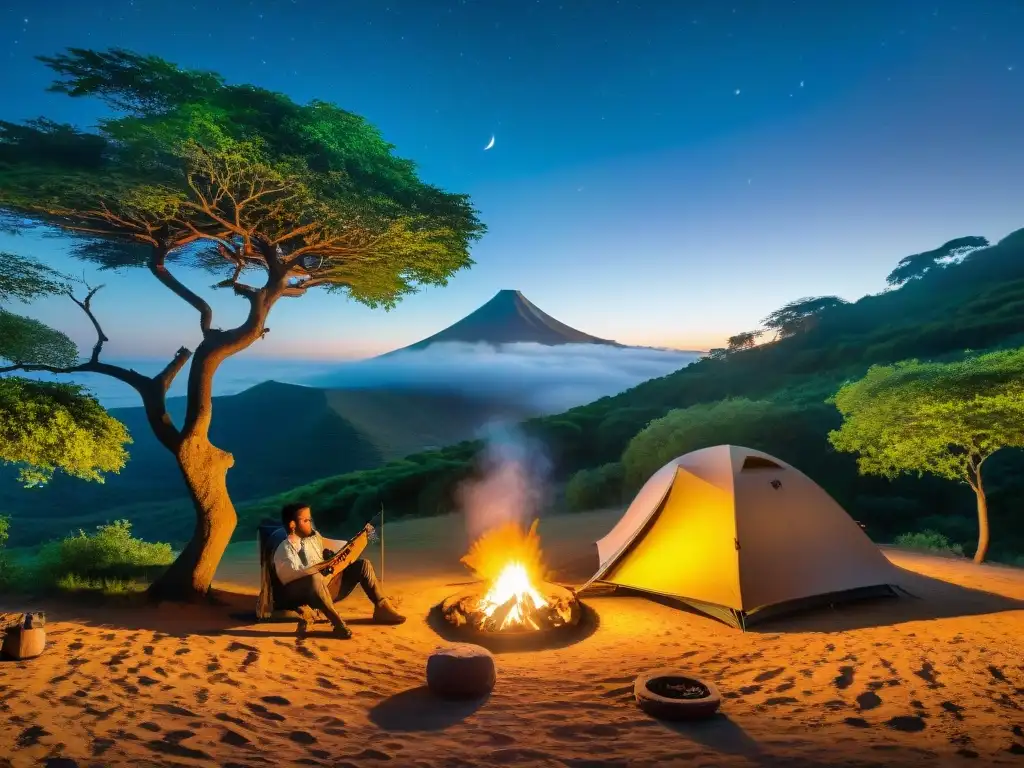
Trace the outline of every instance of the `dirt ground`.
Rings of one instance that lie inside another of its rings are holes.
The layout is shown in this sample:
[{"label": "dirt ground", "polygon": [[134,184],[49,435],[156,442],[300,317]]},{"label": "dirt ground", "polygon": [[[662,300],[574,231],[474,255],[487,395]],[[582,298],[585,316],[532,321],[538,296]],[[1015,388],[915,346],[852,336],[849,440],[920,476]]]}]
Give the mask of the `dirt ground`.
[{"label": "dirt ground", "polygon": [[[390,524],[385,529],[385,583],[410,618],[402,627],[371,626],[369,602],[358,592],[341,604],[355,634],[348,642],[329,637],[326,624],[301,639],[293,622],[256,623],[253,614],[258,577],[256,543],[233,546],[218,575],[222,607],[5,603],[4,611],[47,610],[49,646],[43,656],[28,662],[0,662],[0,752],[14,765],[72,765],[128,765],[495,766],[651,766],[1024,765],[1024,570],[889,550],[885,552],[901,569],[902,585],[916,596],[852,604],[772,621],[745,633],[700,615],[638,597],[590,598],[599,623],[557,648],[496,654],[498,683],[487,700],[454,704],[434,700],[423,687],[426,656],[443,641],[426,620],[430,609],[470,578],[457,561],[467,545],[456,520],[443,518]],[[682,667],[717,684],[725,697],[720,714],[707,722],[674,725],[653,720],[636,707],[631,688],[638,673],[663,666]],[[609,512],[543,520],[540,529],[546,552],[567,574],[614,519]],[[367,554],[380,566],[379,551]]]}]

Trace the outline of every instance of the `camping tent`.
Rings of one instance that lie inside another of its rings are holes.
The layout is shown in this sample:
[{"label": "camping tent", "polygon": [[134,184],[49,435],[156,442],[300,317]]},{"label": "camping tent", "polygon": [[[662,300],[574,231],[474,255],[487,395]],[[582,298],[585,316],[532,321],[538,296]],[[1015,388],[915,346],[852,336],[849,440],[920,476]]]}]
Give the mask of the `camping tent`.
[{"label": "camping tent", "polygon": [[762,452],[736,446],[722,445],[695,451],[671,461],[649,479],[614,528],[597,543],[599,568],[584,588],[600,583],[677,599],[735,626],[744,627],[753,619],[806,606],[880,594],[893,594],[898,571],[854,521],[817,483],[787,463]]}]

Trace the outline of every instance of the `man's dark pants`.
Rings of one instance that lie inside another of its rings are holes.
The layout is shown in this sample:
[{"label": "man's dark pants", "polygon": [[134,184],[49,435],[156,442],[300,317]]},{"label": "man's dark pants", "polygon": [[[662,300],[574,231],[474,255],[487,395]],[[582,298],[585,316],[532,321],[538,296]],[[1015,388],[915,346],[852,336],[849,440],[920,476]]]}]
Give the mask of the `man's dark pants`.
[{"label": "man's dark pants", "polygon": [[281,595],[285,601],[298,605],[307,605],[323,612],[333,625],[338,626],[343,621],[334,604],[350,595],[356,586],[361,586],[366,595],[375,606],[383,599],[372,565],[369,561],[361,558],[353,562],[329,582],[322,574],[318,573],[302,577],[281,586]]}]

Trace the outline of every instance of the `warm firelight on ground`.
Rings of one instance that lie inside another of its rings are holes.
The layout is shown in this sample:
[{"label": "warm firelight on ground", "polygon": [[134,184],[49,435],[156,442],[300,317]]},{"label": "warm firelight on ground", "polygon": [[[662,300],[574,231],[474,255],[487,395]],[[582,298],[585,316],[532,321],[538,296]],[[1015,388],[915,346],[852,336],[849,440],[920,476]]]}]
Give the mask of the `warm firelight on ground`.
[{"label": "warm firelight on ground", "polygon": [[510,523],[487,532],[473,544],[461,561],[488,584],[487,591],[480,601],[479,610],[490,618],[497,610],[506,612],[499,625],[499,629],[540,629],[534,618],[536,610],[547,607],[547,601],[535,587],[544,580],[545,572],[542,562],[539,537],[535,532],[539,521],[535,520],[528,531],[524,531],[517,523]]}]

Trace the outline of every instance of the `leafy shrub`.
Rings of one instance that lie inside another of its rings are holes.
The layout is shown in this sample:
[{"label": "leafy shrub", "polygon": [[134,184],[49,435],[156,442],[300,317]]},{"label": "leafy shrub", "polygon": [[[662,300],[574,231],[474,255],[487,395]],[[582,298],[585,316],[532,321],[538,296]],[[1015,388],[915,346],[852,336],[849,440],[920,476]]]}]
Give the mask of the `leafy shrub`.
[{"label": "leafy shrub", "polygon": [[173,562],[175,554],[168,543],[150,543],[131,536],[131,523],[125,519],[97,527],[95,534],[88,534],[83,531],[43,546],[37,558],[38,577],[42,585],[65,590],[98,589],[107,592],[121,592],[145,582],[161,568]]},{"label": "leafy shrub", "polygon": [[620,462],[614,462],[590,469],[584,469],[574,474],[569,480],[565,490],[565,498],[568,509],[572,511],[585,511],[621,503],[623,499],[623,485],[625,477],[624,465]]},{"label": "leafy shrub", "polygon": [[896,537],[893,543],[897,546],[918,550],[939,552],[953,554],[960,556],[964,555],[962,545],[951,543],[947,537],[933,530],[926,530],[922,532],[905,533]]}]

